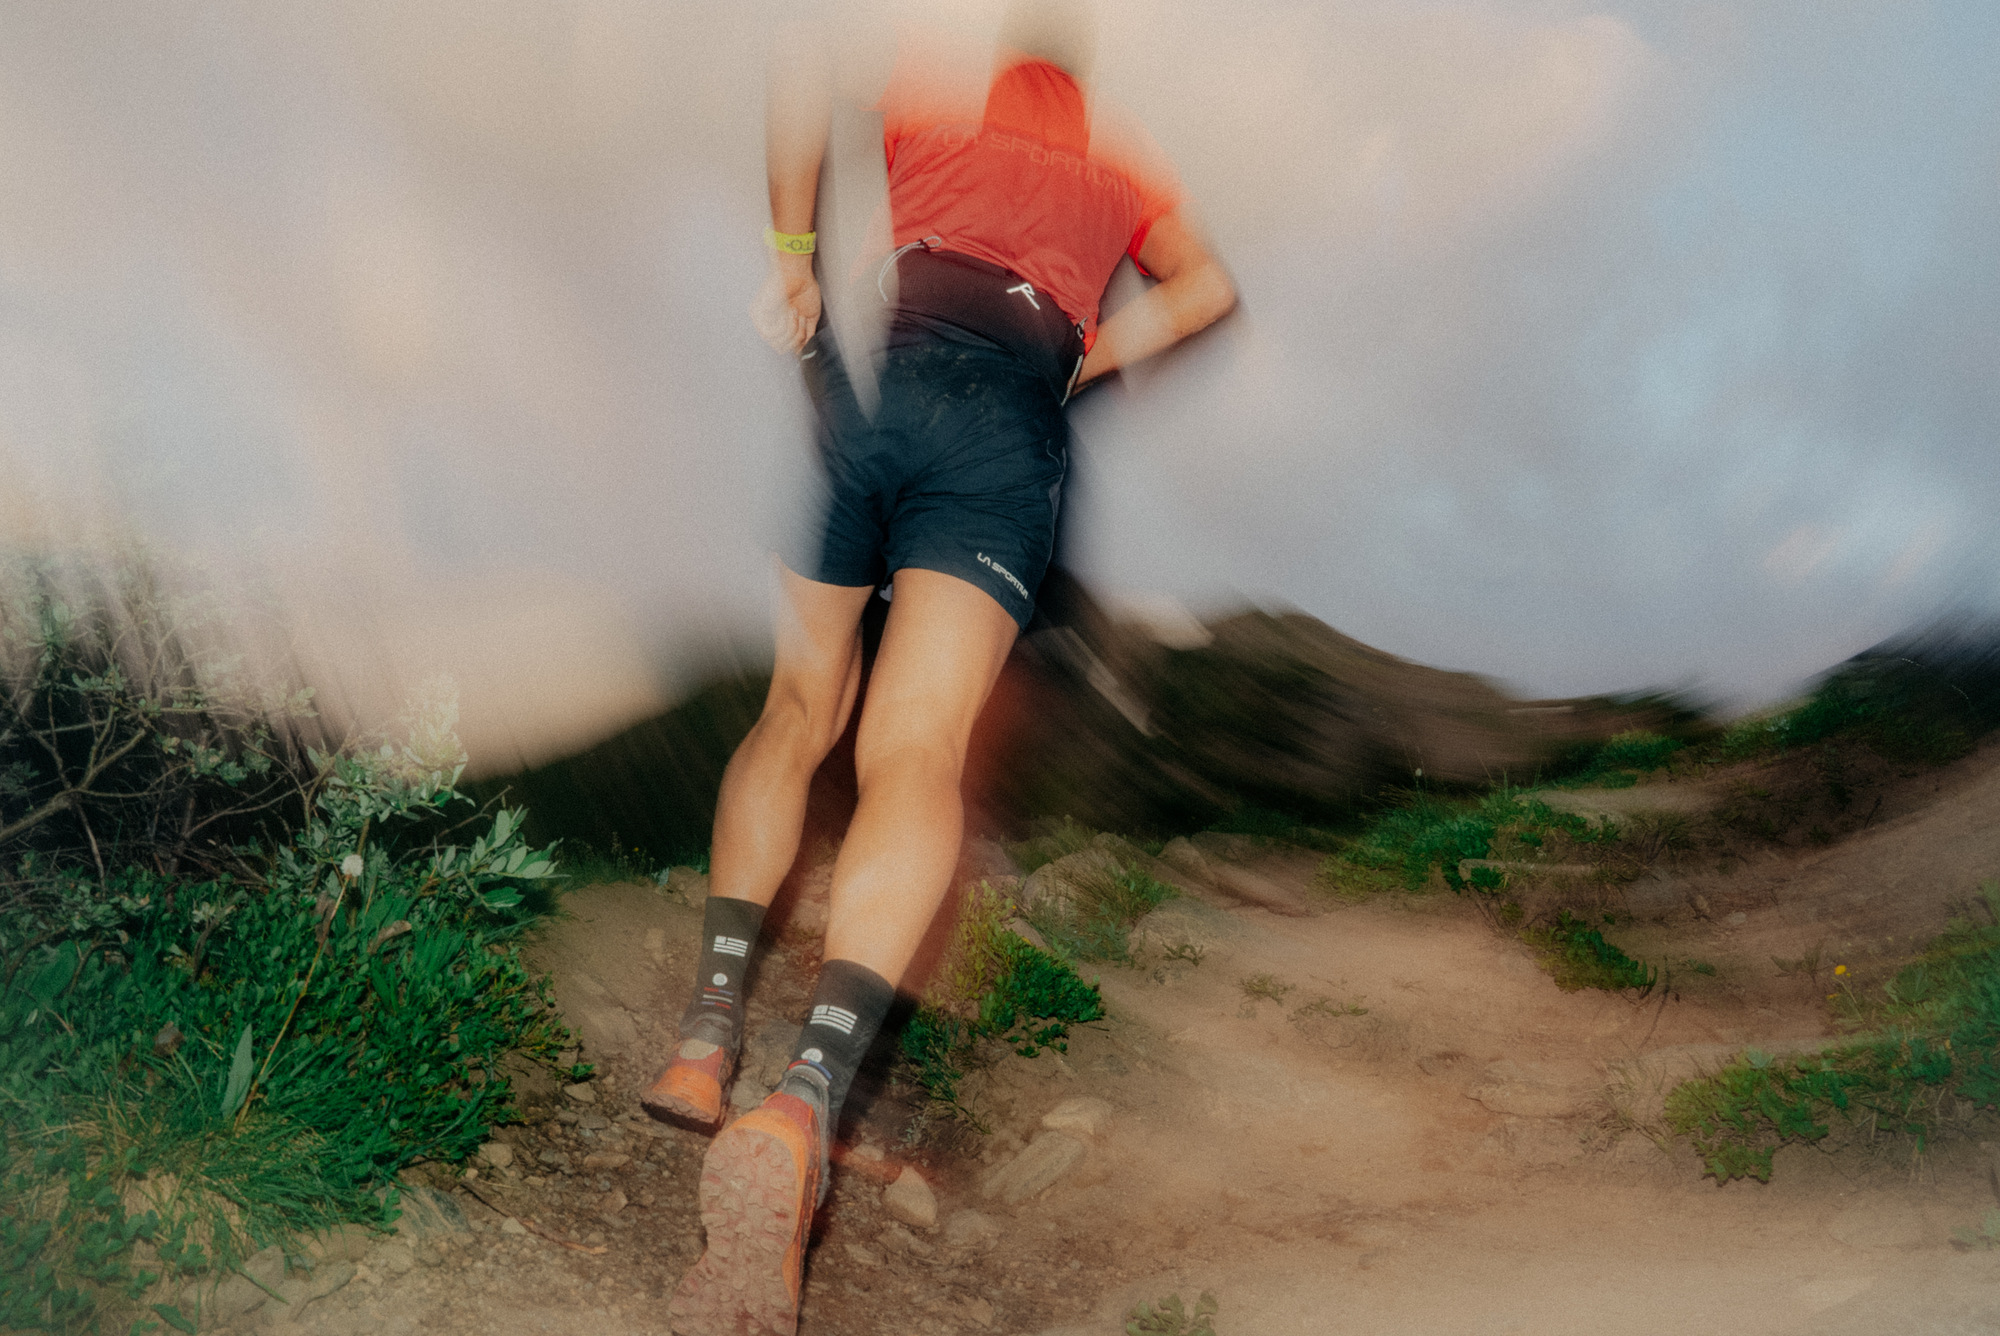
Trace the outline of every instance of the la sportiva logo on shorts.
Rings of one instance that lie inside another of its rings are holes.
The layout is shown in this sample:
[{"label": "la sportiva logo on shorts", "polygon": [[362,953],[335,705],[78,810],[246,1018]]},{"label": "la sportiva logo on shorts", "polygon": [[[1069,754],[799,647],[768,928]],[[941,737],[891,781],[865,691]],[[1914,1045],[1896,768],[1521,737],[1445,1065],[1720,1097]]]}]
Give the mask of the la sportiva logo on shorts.
[{"label": "la sportiva logo on shorts", "polygon": [[1016,590],[1023,599],[1030,599],[1030,593],[1015,575],[980,551],[976,556],[979,561],[994,571]]}]

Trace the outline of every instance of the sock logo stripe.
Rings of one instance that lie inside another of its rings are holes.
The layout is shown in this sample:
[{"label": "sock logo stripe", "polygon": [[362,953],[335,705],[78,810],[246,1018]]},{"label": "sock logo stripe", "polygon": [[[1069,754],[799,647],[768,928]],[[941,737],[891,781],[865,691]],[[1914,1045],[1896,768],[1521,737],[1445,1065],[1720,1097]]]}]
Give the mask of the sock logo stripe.
[{"label": "sock logo stripe", "polygon": [[719,935],[713,938],[712,950],[716,953],[740,958],[747,956],[750,943],[745,939]]},{"label": "sock logo stripe", "polygon": [[851,1035],[859,1018],[855,1012],[842,1007],[826,1004],[814,1005],[809,1023],[838,1031],[845,1035]]}]

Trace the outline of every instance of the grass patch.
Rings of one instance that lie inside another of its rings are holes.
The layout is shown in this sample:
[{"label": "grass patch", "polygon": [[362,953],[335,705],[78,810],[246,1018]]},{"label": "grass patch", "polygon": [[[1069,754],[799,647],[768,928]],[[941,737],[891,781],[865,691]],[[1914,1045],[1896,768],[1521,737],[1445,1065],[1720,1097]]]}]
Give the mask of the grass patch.
[{"label": "grass patch", "polygon": [[1596,748],[1585,752],[1572,771],[1563,774],[1557,782],[1563,788],[1593,787],[1626,788],[1634,786],[1642,775],[1664,767],[1687,745],[1684,740],[1644,730],[1632,730],[1615,735]]},{"label": "grass patch", "polygon": [[1293,986],[1278,979],[1270,973],[1261,973],[1244,978],[1238,985],[1248,1000],[1267,999],[1281,1004],[1285,996],[1291,992]]},{"label": "grass patch", "polygon": [[[552,859],[523,842],[519,812],[499,811],[467,845],[443,842],[457,767],[414,745],[315,756],[304,822],[278,847],[238,858],[249,872],[190,879],[134,867],[101,879],[39,867],[28,855],[0,874],[17,889],[13,910],[0,921],[0,1328],[71,1332],[196,1312],[207,1289],[256,1249],[341,1220],[388,1223],[396,1200],[375,1192],[416,1158],[463,1159],[512,1108],[501,1058],[514,1047],[550,1057],[563,1040],[544,981],[525,969],[512,942],[531,920],[537,885],[554,874]],[[70,906],[60,922],[22,913],[23,902]]]},{"label": "grass patch", "polygon": [[1039,819],[1031,826],[1028,838],[1005,845],[1009,854],[1025,875],[1031,874],[1046,864],[1088,848],[1100,832],[1078,823],[1067,815],[1057,820]]},{"label": "grass patch", "polygon": [[1124,1330],[1128,1336],[1215,1336],[1213,1321],[1219,1311],[1219,1305],[1213,1293],[1202,1292],[1192,1309],[1188,1309],[1178,1294],[1166,1296],[1153,1305],[1142,1302],[1127,1312]]},{"label": "grass patch", "polygon": [[1521,932],[1521,938],[1536,950],[1538,959],[1560,989],[1572,993],[1589,987],[1614,992],[1636,990],[1642,998],[1651,992],[1657,981],[1657,969],[1635,959],[1604,939],[1601,930],[1563,909],[1552,923],[1531,927]]},{"label": "grass patch", "polygon": [[1723,1181],[1745,1176],[1768,1182],[1776,1147],[1791,1141],[1818,1141],[1829,1135],[1836,1119],[1870,1136],[1886,1133],[1910,1137],[1921,1151],[1959,1100],[1975,1108],[2000,1106],[2000,882],[1982,886],[1984,924],[1967,917],[1954,920],[1924,954],[1876,991],[1862,993],[1845,984],[1828,998],[1855,1036],[1814,1054],[1782,1059],[1753,1050],[1712,1076],[1686,1082],[1670,1093],[1666,1105],[1667,1124],[1702,1153],[1706,1172]]},{"label": "grass patch", "polygon": [[983,881],[969,891],[940,970],[900,1036],[900,1050],[914,1082],[935,1102],[963,1113],[956,1094],[975,1046],[982,1040],[999,1040],[1024,1057],[1035,1057],[1044,1047],[1064,1052],[1070,1026],[1099,1019],[1103,1014],[1101,994],[1066,962],[1035,948],[1007,928],[1014,905]]},{"label": "grass patch", "polygon": [[1491,869],[1476,869],[1470,881],[1459,874],[1459,862],[1500,856],[1535,858],[1578,846],[1603,846],[1617,842],[1620,834],[1614,822],[1597,825],[1576,814],[1562,812],[1505,785],[1477,798],[1452,798],[1419,790],[1394,793],[1394,804],[1371,820],[1361,835],[1321,864],[1320,881],[1338,887],[1398,886],[1406,890],[1420,890],[1435,874],[1453,891],[1499,889],[1499,879]]},{"label": "grass patch", "polygon": [[1174,889],[1142,871],[1111,860],[1111,869],[1081,872],[1067,879],[1070,895],[1059,899],[1053,898],[1024,913],[1024,918],[1044,937],[1056,955],[1071,961],[1130,963],[1129,934],[1135,922],[1176,894]]}]

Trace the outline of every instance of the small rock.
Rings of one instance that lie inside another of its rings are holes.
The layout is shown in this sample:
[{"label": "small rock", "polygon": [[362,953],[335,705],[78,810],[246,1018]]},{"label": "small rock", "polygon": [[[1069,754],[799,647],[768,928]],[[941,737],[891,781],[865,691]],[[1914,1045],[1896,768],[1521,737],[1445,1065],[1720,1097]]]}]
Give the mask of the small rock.
[{"label": "small rock", "polygon": [[462,1235],[471,1231],[462,1209],[450,1196],[424,1186],[401,1187],[400,1212],[396,1226],[397,1237],[409,1243],[441,1236]]},{"label": "small rock", "polygon": [[849,1242],[844,1245],[848,1256],[859,1265],[867,1267],[879,1267],[883,1261],[881,1254],[861,1244]]},{"label": "small rock", "polygon": [[1050,950],[1050,946],[1043,934],[1021,917],[1010,918],[1006,925],[1006,929],[1037,950],[1047,954]]},{"label": "small rock", "polygon": [[567,1126],[577,1126],[580,1121],[580,1115],[570,1109],[561,1109],[555,1115],[555,1120],[560,1124]]},{"label": "small rock", "polygon": [[935,1247],[920,1239],[904,1226],[898,1224],[886,1227],[878,1236],[878,1240],[887,1251],[904,1253],[921,1258],[927,1258],[935,1254]]},{"label": "small rock", "polygon": [[219,1323],[253,1312],[266,1301],[284,1279],[285,1261],[282,1247],[273,1245],[258,1252],[244,1262],[241,1274],[232,1274],[218,1285],[208,1308]]},{"label": "small rock", "polygon": [[311,1236],[306,1245],[306,1256],[316,1266],[329,1262],[352,1262],[360,1260],[375,1241],[375,1234],[363,1225],[348,1223]]},{"label": "small rock", "polygon": [[625,1154],[611,1153],[598,1153],[585,1156],[582,1166],[586,1172],[596,1172],[616,1170],[630,1163],[631,1157]]},{"label": "small rock", "polygon": [[946,1218],[942,1230],[943,1241],[948,1246],[956,1248],[971,1248],[986,1247],[998,1242],[1003,1233],[1001,1225],[991,1217],[972,1209],[961,1209]]},{"label": "small rock", "polygon": [[490,1141],[480,1146],[479,1155],[491,1168],[504,1169],[513,1164],[514,1152],[511,1146],[504,1142]]},{"label": "small rock", "polygon": [[880,1161],[885,1157],[881,1148],[869,1143],[863,1142],[854,1145],[847,1153],[849,1159],[863,1161]]},{"label": "small rock", "polygon": [[1302,897],[1268,877],[1245,868],[1225,865],[1216,869],[1213,879],[1219,887],[1238,899],[1276,914],[1294,917],[1306,916],[1311,912]]},{"label": "small rock", "polygon": [[284,1303],[283,1314],[276,1320],[297,1322],[307,1305],[342,1288],[354,1278],[357,1269],[352,1262],[327,1262],[309,1271],[288,1277],[278,1288]]},{"label": "small rock", "polygon": [[405,1244],[398,1242],[389,1242],[381,1245],[374,1250],[369,1259],[370,1269],[391,1275],[399,1276],[407,1273],[416,1266],[415,1252]]},{"label": "small rock", "polygon": [[1087,1151],[1084,1143],[1062,1132],[1043,1131],[1022,1151],[989,1175],[982,1186],[982,1195],[1013,1205],[1027,1200],[1046,1190],[1071,1170]]},{"label": "small rock", "polygon": [[597,1213],[600,1217],[609,1218],[616,1216],[628,1206],[628,1199],[622,1190],[612,1189],[601,1197],[596,1204]]},{"label": "small rock", "polygon": [[501,1233],[513,1235],[525,1235],[529,1232],[514,1216],[506,1216],[498,1226]]},{"label": "small rock", "polygon": [[680,895],[691,904],[701,904],[707,897],[709,880],[707,875],[690,866],[675,866],[670,869],[662,884],[663,888],[667,893]]},{"label": "small rock", "polygon": [[959,1307],[960,1315],[977,1326],[983,1328],[991,1328],[996,1316],[996,1311],[991,1302],[982,1297],[974,1297],[964,1301]]},{"label": "small rock", "polygon": [[610,1121],[604,1115],[597,1113],[584,1113],[578,1119],[576,1125],[583,1129],[595,1131],[602,1131],[610,1128]]},{"label": "small rock", "polygon": [[1207,860],[1199,849],[1185,837],[1175,837],[1166,844],[1160,854],[1160,860],[1185,873],[1199,877],[1207,877],[1209,870]]},{"label": "small rock", "polygon": [[1071,1133],[1093,1139],[1101,1135],[1108,1127],[1114,1112],[1113,1106],[1106,1100],[1090,1097],[1079,1097],[1063,1101],[1050,1110],[1042,1119],[1042,1126],[1053,1131]]},{"label": "small rock", "polygon": [[563,1087],[562,1091],[565,1096],[578,1103],[587,1105],[595,1103],[597,1096],[596,1090],[588,1083],[575,1083]]},{"label": "small rock", "polygon": [[936,1227],[938,1209],[936,1197],[928,1184],[914,1167],[905,1167],[897,1179],[884,1190],[883,1200],[885,1209],[895,1219],[916,1228],[929,1229]]},{"label": "small rock", "polygon": [[1736,911],[1729,914],[1726,918],[1726,922],[1732,926],[1740,926],[1747,923],[1748,916],[1746,911]]},{"label": "small rock", "polygon": [[567,1172],[570,1166],[570,1158],[566,1152],[554,1149],[544,1149],[538,1153],[538,1158],[542,1164]]}]

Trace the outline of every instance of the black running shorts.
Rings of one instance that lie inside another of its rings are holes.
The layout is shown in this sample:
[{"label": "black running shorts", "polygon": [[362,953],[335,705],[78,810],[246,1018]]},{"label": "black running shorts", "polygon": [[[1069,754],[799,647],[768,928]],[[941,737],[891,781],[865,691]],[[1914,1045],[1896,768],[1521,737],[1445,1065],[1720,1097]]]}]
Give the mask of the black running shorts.
[{"label": "black running shorts", "polygon": [[1049,561],[1068,454],[1068,434],[1059,391],[1042,372],[999,343],[950,322],[898,310],[892,317],[878,381],[881,400],[872,421],[862,413],[830,332],[823,330],[805,346],[801,363],[818,414],[825,483],[822,522],[781,555],[792,569],[812,580],[842,586],[880,585],[897,571],[911,566],[959,577],[987,592],[1025,628],[1033,612],[1035,594]]}]

